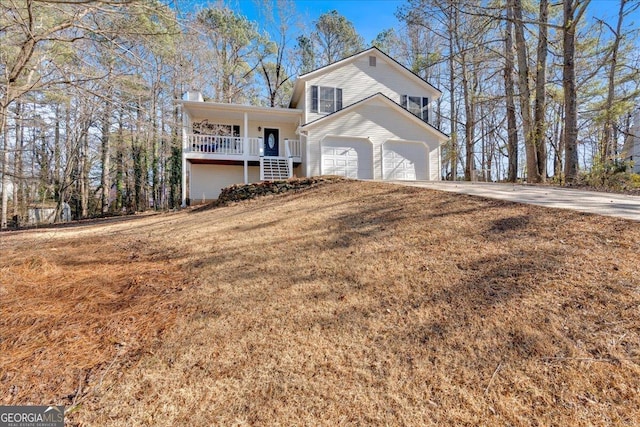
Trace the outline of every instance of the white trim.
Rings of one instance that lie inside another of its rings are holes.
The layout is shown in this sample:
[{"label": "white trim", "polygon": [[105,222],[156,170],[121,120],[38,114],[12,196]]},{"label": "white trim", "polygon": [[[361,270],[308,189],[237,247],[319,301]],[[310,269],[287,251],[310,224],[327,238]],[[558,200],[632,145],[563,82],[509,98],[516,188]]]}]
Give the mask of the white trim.
[{"label": "white trim", "polygon": [[266,112],[278,115],[300,115],[303,111],[299,109],[289,108],[271,107],[248,105],[223,103],[188,101],[177,101],[180,103],[186,108],[193,107],[202,108],[202,107],[220,110],[233,111],[242,113],[245,112]]}]

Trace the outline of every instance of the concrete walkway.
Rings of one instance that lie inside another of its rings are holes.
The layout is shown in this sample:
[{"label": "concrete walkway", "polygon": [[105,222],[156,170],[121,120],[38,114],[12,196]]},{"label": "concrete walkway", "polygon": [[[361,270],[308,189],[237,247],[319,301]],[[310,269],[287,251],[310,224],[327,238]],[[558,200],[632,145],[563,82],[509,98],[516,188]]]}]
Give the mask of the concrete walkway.
[{"label": "concrete walkway", "polygon": [[596,214],[623,218],[640,221],[640,197],[636,196],[618,194],[587,191],[547,186],[533,186],[518,184],[506,184],[467,182],[430,181],[383,181],[395,184],[419,187],[510,201],[538,205],[553,208],[567,209]]}]

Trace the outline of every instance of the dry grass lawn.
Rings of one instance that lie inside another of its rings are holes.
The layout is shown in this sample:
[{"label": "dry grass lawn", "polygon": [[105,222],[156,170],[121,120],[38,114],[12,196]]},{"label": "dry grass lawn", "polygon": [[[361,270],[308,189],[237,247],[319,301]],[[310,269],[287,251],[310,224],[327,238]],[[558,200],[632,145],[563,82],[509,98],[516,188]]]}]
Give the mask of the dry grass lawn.
[{"label": "dry grass lawn", "polygon": [[122,426],[237,425],[637,425],[640,418],[640,223],[386,184],[345,181],[316,187],[305,192],[268,197],[201,212],[192,211],[0,235],[0,404],[66,404],[70,425]]}]

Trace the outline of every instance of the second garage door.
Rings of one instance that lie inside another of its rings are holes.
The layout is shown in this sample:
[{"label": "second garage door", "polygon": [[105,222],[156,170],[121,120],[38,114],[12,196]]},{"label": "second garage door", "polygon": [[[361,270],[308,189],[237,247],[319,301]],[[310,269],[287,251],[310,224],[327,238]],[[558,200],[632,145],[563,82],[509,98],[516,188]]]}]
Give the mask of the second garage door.
[{"label": "second garage door", "polygon": [[372,145],[367,139],[353,138],[326,138],[322,144],[322,174],[327,175],[338,175],[351,178],[364,179],[373,179],[372,161],[373,157]]},{"label": "second garage door", "polygon": [[386,141],[383,147],[383,178],[389,180],[427,180],[427,151],[425,145],[417,142],[399,141]]}]

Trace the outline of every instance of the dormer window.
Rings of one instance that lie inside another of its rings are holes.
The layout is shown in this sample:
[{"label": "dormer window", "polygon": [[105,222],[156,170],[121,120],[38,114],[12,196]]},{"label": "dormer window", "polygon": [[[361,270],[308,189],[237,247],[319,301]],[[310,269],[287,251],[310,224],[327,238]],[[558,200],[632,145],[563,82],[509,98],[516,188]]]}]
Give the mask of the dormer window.
[{"label": "dormer window", "polygon": [[424,121],[428,123],[428,98],[416,96],[402,95],[401,98],[401,103],[402,107],[406,109],[410,112]]},{"label": "dormer window", "polygon": [[311,86],[311,112],[332,113],[341,109],[342,109],[342,89],[338,88],[319,86]]}]

